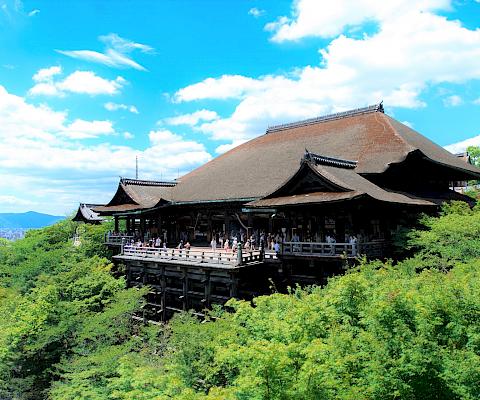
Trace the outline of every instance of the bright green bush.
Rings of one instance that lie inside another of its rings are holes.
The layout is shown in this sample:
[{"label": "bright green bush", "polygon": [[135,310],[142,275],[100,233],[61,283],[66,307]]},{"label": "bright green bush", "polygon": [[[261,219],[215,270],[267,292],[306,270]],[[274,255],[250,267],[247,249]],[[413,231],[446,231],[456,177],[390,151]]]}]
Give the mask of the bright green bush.
[{"label": "bright green bush", "polygon": [[343,276],[332,278],[325,287],[295,288],[288,293],[257,297],[253,302],[230,300],[230,311],[215,310],[204,322],[187,313],[177,315],[168,325],[142,327],[132,323],[131,315],[142,303],[142,291],[125,289],[123,280],[112,277],[109,263],[95,254],[104,255],[101,241],[103,234],[100,227],[86,228],[81,246],[75,249],[68,240],[72,231],[69,222],[47,231],[34,232],[22,242],[0,246],[0,317],[3,323],[0,333],[0,397],[15,398],[159,400],[308,399],[480,399],[480,242],[480,211],[455,203],[445,207],[440,217],[423,217],[423,228],[409,233],[409,245],[417,251],[414,257],[397,264],[376,262],[364,263]]}]

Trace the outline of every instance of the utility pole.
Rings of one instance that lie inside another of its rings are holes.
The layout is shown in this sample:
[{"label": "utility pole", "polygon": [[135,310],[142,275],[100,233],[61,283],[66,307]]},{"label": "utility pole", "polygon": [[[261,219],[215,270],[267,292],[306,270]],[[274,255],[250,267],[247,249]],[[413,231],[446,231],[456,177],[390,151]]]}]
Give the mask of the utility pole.
[{"label": "utility pole", "polygon": [[138,181],[138,156],[136,156],[136,172],[135,176]]}]

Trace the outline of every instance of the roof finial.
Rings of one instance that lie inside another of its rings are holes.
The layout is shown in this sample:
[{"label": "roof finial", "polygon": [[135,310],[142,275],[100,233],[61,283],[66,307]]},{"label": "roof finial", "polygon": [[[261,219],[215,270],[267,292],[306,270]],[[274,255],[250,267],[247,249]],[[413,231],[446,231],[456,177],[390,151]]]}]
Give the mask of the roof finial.
[{"label": "roof finial", "polygon": [[305,151],[304,156],[302,161],[312,161],[312,156],[310,152],[309,152],[307,148],[305,148]]}]

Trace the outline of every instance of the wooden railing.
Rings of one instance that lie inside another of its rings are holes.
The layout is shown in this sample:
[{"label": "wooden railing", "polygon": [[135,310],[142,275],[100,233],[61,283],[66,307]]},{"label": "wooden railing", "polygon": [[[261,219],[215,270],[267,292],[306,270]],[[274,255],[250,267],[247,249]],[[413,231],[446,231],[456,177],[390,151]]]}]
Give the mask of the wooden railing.
[{"label": "wooden railing", "polygon": [[223,264],[228,265],[241,265],[261,261],[262,257],[260,251],[244,251],[239,252],[205,249],[199,249],[193,248],[189,249],[167,248],[137,247],[138,246],[124,245],[121,255],[128,257],[137,257],[154,260],[177,260],[186,262],[197,263]]},{"label": "wooden railing", "polygon": [[125,235],[117,234],[106,233],[105,236],[105,244],[114,245],[120,245],[124,244],[129,243],[134,239],[134,236]]},{"label": "wooden railing", "polygon": [[315,242],[284,242],[281,246],[281,254],[291,256],[322,256],[326,257],[333,256],[340,256],[345,255],[348,257],[355,257],[361,255],[365,255],[371,257],[379,257],[384,255],[386,244],[384,241],[377,241],[373,242],[351,243],[337,243]]}]

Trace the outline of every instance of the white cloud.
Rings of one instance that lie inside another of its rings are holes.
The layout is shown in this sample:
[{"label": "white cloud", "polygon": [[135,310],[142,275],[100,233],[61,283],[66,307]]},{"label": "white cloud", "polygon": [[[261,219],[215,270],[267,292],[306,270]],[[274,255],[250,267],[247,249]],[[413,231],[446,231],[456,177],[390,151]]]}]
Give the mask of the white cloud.
[{"label": "white cloud", "polygon": [[[474,100],[473,103],[477,105],[480,105],[480,98],[478,98]],[[480,3],[480,0],[479,1]]]},{"label": "white cloud", "polygon": [[118,93],[122,87],[126,84],[126,80],[120,76],[113,80],[109,80],[98,76],[92,71],[76,71],[66,77],[65,79],[56,81],[54,77],[62,73],[61,67],[54,66],[52,67],[39,70],[32,78],[36,83],[29,91],[29,95],[36,96],[36,95],[53,96],[63,96],[67,93],[74,93],[94,95],[98,95],[102,94],[109,95],[114,95]]},{"label": "white cloud", "polygon": [[40,13],[40,10],[38,9],[35,9],[31,10],[28,14],[27,13],[28,17],[32,17]]},{"label": "white cloud", "polygon": [[263,15],[265,14],[265,10],[254,7],[248,11],[248,14],[254,16],[252,17],[258,18]]},{"label": "white cloud", "polygon": [[114,129],[112,123],[109,121],[102,121],[96,120],[92,121],[88,121],[77,119],[67,126],[67,127],[62,133],[66,136],[73,139],[80,139],[95,138],[101,135],[109,135],[114,133]]},{"label": "white cloud", "polygon": [[177,125],[187,125],[192,126],[196,125],[201,121],[210,121],[215,120],[219,118],[218,114],[214,111],[203,109],[189,114],[185,114],[173,117],[167,118],[164,120],[167,124],[176,126]]},{"label": "white cloud", "polygon": [[[371,104],[384,100],[388,107],[416,108],[426,106],[421,96],[426,88],[441,83],[453,83],[460,84],[473,79],[480,79],[480,30],[471,30],[462,26],[459,21],[453,21],[432,12],[436,9],[446,10],[451,4],[446,0],[426,0],[414,3],[404,0],[398,0],[380,3],[364,0],[358,2],[362,11],[358,10],[357,2],[349,2],[350,7],[341,7],[344,1],[327,5],[323,2],[306,2],[302,0],[296,3],[297,10],[296,19],[284,24],[287,30],[277,29],[274,35],[283,35],[284,40],[309,36],[321,36],[338,35],[319,51],[321,58],[319,65],[310,65],[295,69],[288,73],[263,76],[256,78],[238,75],[224,75],[218,78],[209,78],[180,89],[173,95],[176,102],[196,101],[210,99],[237,100],[238,104],[230,116],[201,124],[200,129],[214,139],[235,141],[250,138],[264,132],[268,125],[296,120]],[[344,33],[344,28],[367,21],[378,23],[378,31],[359,38],[357,33],[351,38],[348,28]],[[314,31],[312,24],[306,29],[302,19],[304,3],[312,7],[326,7],[325,14],[313,10],[309,13],[315,21],[315,29],[323,29]],[[332,27],[325,26],[326,16],[337,15],[342,18],[332,20]]]},{"label": "white cloud", "polygon": [[98,37],[105,45],[104,53],[91,50],[57,50],[58,53],[74,58],[90,62],[98,63],[117,68],[133,68],[139,70],[146,71],[146,68],[141,65],[128,56],[128,54],[135,50],[139,50],[143,53],[151,53],[155,50],[148,45],[137,43],[127,39],[122,38],[114,33],[110,33],[110,34]]},{"label": "white cloud", "polygon": [[76,71],[69,75],[64,81],[59,83],[58,85],[62,90],[76,93],[84,93],[93,95],[100,94],[105,94],[112,95],[118,93],[120,88],[126,83],[125,79],[119,76],[114,80],[108,80],[100,77],[89,71]]},{"label": "white cloud", "polygon": [[108,102],[104,104],[105,109],[109,111],[126,110],[130,112],[135,114],[139,114],[139,112],[137,108],[133,105],[119,104],[111,102]]},{"label": "white cloud", "polygon": [[219,78],[208,78],[203,81],[186,87],[177,91],[174,97],[174,101],[179,102],[206,99],[218,99],[241,98],[256,88],[262,86],[261,82],[255,79],[246,77],[239,75],[224,75]]},{"label": "white cloud", "polygon": [[[110,199],[118,181],[118,176],[133,176],[135,169],[135,157],[139,156],[140,168],[140,177],[146,179],[172,179],[211,159],[210,155],[202,144],[166,130],[150,132],[148,145],[142,150],[123,145],[115,145],[105,142],[85,143],[75,139],[91,137],[111,136],[117,134],[110,121],[88,121],[77,119],[71,122],[67,112],[56,111],[46,106],[34,106],[21,97],[8,93],[4,87],[0,85],[0,170],[2,171],[3,187],[9,189],[8,194],[0,188],[0,194],[31,199],[35,204],[35,209],[47,212],[58,213],[71,212],[79,201],[105,202]],[[15,207],[16,211],[23,210],[23,206],[19,204]],[[131,133],[123,132],[125,138],[131,137]]]},{"label": "white cloud", "polygon": [[221,145],[216,148],[215,151],[218,154],[222,154],[244,143],[247,140],[237,140],[239,141],[234,141],[231,143]]},{"label": "white cloud", "polygon": [[460,105],[463,104],[463,101],[461,97],[457,95],[452,95],[443,99],[443,104],[447,107],[455,107]]},{"label": "white cloud", "polygon": [[59,66],[52,66],[50,67],[41,69],[34,75],[32,79],[36,82],[50,82],[53,78],[54,76],[62,73],[62,68]]},{"label": "white cloud", "polygon": [[445,146],[445,149],[449,151],[454,154],[464,152],[470,146],[480,146],[480,135],[455,143]]},{"label": "white cloud", "polygon": [[131,133],[127,131],[126,130],[123,134],[124,138],[128,140],[133,139],[135,136]]},{"label": "white cloud", "polygon": [[35,204],[30,200],[26,199],[22,199],[12,195],[0,195],[0,203],[2,206],[2,211],[5,212],[5,206],[30,206]]},{"label": "white cloud", "polygon": [[310,36],[326,38],[334,37],[342,33],[346,27],[358,26],[365,22],[374,20],[380,23],[390,21],[398,16],[427,12],[440,9],[445,10],[450,9],[450,0],[423,0],[414,2],[407,0],[393,0],[386,2],[379,2],[375,0],[337,0],[333,2],[325,2],[314,0],[297,0],[294,5],[291,17],[281,16],[276,21],[266,24],[265,29],[274,33],[272,40],[279,42],[301,39]]}]

